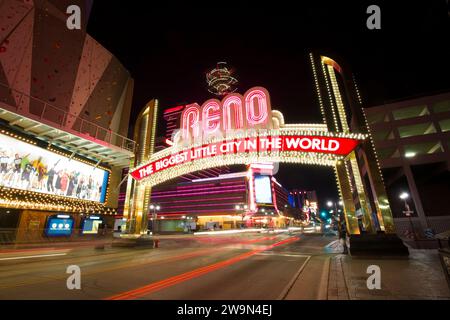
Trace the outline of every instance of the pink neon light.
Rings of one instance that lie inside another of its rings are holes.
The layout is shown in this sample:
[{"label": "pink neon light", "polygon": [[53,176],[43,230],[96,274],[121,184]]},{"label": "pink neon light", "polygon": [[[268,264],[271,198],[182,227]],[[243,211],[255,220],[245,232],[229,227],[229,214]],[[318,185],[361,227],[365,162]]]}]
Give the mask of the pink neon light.
[{"label": "pink neon light", "polygon": [[187,106],[182,115],[182,137],[187,140],[191,137],[190,132],[192,128],[193,133],[193,137],[198,137],[200,131],[199,124],[200,107],[198,104],[194,103]]},{"label": "pink neon light", "polygon": [[[247,120],[250,125],[256,125],[260,124],[265,123],[268,117],[268,111],[267,96],[263,91],[258,89],[254,89],[247,94],[246,93],[245,102],[247,116]],[[254,100],[257,99],[257,106],[258,112],[255,116]]]},{"label": "pink neon light", "polygon": [[[179,194],[179,192],[185,192],[194,191],[196,192],[205,190],[207,191],[218,190],[222,190],[226,191],[226,190],[239,187],[239,185],[232,185],[230,186],[220,186],[211,188],[197,188],[193,187],[190,191],[189,188],[187,191],[186,189],[182,190],[177,190],[157,191],[152,194],[174,194]],[[243,185],[242,182],[240,185]]]},{"label": "pink neon light", "polygon": [[[212,213],[211,210],[211,209],[199,209],[195,210],[190,210],[180,211],[183,213],[190,213],[207,212],[212,214],[210,215],[221,215],[221,213],[214,214],[215,209],[213,209]],[[171,214],[179,214],[180,212],[179,210],[175,212],[161,213],[157,213],[158,216],[165,216]],[[233,209],[220,209],[221,212],[230,211],[235,212],[235,211],[234,207]]]},{"label": "pink neon light", "polygon": [[[194,193],[190,193],[176,194],[176,196],[195,195],[200,195],[198,196],[209,194],[215,194],[222,193],[225,191],[210,191],[212,192]],[[174,195],[172,194],[170,195],[164,195],[152,196],[152,198],[160,198],[173,197]],[[245,188],[237,188],[239,189],[227,190],[227,192],[240,192],[245,191]]]},{"label": "pink neon light", "polygon": [[277,213],[279,213],[278,206],[277,208],[276,193],[277,193],[274,186],[275,185],[273,181],[271,181],[272,185],[273,201],[274,207]]},{"label": "pink neon light", "polygon": [[[217,207],[221,206],[216,203],[208,203],[206,204],[199,204],[190,206],[193,208],[198,207],[210,207],[212,206]],[[185,205],[181,205],[177,206],[167,206],[165,207],[169,209],[178,208],[184,208],[187,206]],[[229,203],[224,203],[226,204],[221,204],[224,205],[228,206],[231,204]]]},{"label": "pink neon light", "polygon": [[205,135],[213,134],[215,132],[220,129],[220,101],[213,99],[205,102],[202,108],[202,116],[203,130]]},{"label": "pink neon light", "polygon": [[[223,127],[225,132],[230,130],[234,128],[235,129],[244,129],[244,121],[243,117],[242,104],[243,106],[241,95],[233,94],[226,97],[223,101]],[[232,106],[234,111],[234,118],[230,114]],[[232,121],[230,120],[234,119],[234,127]]]},{"label": "pink neon light", "polygon": [[165,115],[169,113],[173,113],[174,112],[179,111],[185,107],[183,106],[178,106],[176,107],[170,108],[165,110],[164,113]]},{"label": "pink neon light", "polygon": [[240,180],[238,181],[222,182],[219,184],[223,185],[230,185],[239,184],[243,184],[244,182]]},{"label": "pink neon light", "polygon": [[[183,131],[194,129],[192,133],[195,139],[197,137],[201,128],[206,136],[220,129],[221,123],[224,132],[228,131],[232,129],[243,129],[249,126],[254,126],[267,123],[270,119],[271,108],[269,95],[266,89],[259,87],[254,87],[245,93],[245,98],[239,94],[231,94],[225,97],[221,102],[215,99],[211,99],[204,103],[201,109],[197,103],[187,105],[183,111],[181,127]],[[190,135],[186,132],[182,137],[184,138]],[[195,111],[189,108],[195,105]],[[200,121],[203,122],[200,129]],[[268,126],[271,127],[271,121]]]},{"label": "pink neon light", "polygon": [[198,202],[216,200],[231,200],[242,199],[242,197],[240,196],[238,197],[231,197],[217,198],[199,199],[188,199],[178,200],[167,202],[163,201],[159,203],[161,204],[170,203],[181,203],[194,202]]},{"label": "pink neon light", "polygon": [[[178,189],[176,190],[181,189],[185,189],[194,188],[194,189],[200,185],[189,185],[187,186],[179,186],[175,187]],[[200,186],[206,187],[207,186],[212,186],[216,185],[212,183],[210,184],[201,184]]]}]

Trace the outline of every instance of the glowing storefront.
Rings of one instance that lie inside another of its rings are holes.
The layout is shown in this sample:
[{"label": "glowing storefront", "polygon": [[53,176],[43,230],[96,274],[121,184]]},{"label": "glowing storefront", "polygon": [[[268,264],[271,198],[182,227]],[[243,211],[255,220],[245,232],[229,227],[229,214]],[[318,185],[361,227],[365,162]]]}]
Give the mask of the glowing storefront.
[{"label": "glowing storefront", "polygon": [[[187,182],[163,184],[156,190],[152,191],[151,202],[159,205],[161,209],[158,213],[155,228],[157,232],[184,232],[196,230],[225,229],[260,226],[265,227],[283,227],[293,224],[293,218],[284,214],[290,206],[288,199],[288,191],[281,186],[272,175],[268,174],[261,175],[258,171],[258,165],[250,165],[247,171],[220,175],[216,177],[197,179]],[[256,210],[250,211],[251,204],[255,205]],[[253,189],[253,194],[249,191]]]},{"label": "glowing storefront", "polygon": [[[54,235],[66,237],[78,234],[74,231],[90,224],[83,221],[97,214],[112,227],[112,217],[116,213],[118,193],[116,189],[120,182],[122,169],[129,165],[129,160],[134,154],[134,141],[127,137],[133,85],[133,80],[128,72],[114,56],[85,32],[88,19],[83,19],[82,30],[75,32],[67,29],[64,19],[59,18],[67,15],[57,0],[38,2],[22,2],[7,0],[0,3],[0,11],[9,19],[0,19],[0,38],[5,39],[0,56],[0,225],[2,231],[1,243],[44,240]],[[74,0],[84,12],[89,12],[89,2]],[[97,222],[92,224],[89,233],[96,229]]]}]

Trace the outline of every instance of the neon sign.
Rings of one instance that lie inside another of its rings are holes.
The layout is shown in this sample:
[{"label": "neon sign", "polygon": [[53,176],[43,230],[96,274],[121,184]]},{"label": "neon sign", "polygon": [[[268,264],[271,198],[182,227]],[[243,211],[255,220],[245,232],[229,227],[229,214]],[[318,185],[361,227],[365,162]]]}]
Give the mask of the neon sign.
[{"label": "neon sign", "polygon": [[228,155],[269,153],[298,152],[308,152],[339,155],[344,156],[351,152],[358,144],[358,140],[346,138],[340,138],[305,136],[266,136],[262,137],[244,138],[217,142],[204,145],[183,150],[167,156],[137,168],[130,173],[134,179],[140,180],[150,176],[155,173],[183,164],[202,159]]},{"label": "neon sign", "polygon": [[333,166],[348,155],[366,135],[358,133],[328,132],[326,124],[293,124],[285,125],[282,113],[271,109],[270,97],[268,91],[260,86],[249,89],[244,95],[234,93],[226,96],[220,101],[216,99],[207,100],[202,106],[195,103],[186,106],[181,115],[181,132],[175,134],[172,141],[167,141],[170,147],[155,153],[145,162],[130,170],[131,175],[136,181],[144,180],[147,185],[152,186],[182,175],[199,170],[226,165],[273,162],[301,163],[318,165]]},{"label": "neon sign", "polygon": [[202,134],[204,138],[220,132],[226,133],[232,130],[265,128],[268,129],[272,128],[270,96],[267,90],[261,87],[255,87],[248,90],[243,96],[239,94],[229,94],[220,101],[216,99],[211,99],[207,101],[201,106],[195,103],[186,106],[181,117],[181,129],[183,141],[188,141],[199,138]]}]

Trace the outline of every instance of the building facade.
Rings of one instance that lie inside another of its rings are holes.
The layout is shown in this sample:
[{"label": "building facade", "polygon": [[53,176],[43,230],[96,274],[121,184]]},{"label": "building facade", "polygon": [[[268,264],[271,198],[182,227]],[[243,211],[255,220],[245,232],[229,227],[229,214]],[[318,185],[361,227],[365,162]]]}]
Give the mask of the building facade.
[{"label": "building facade", "polygon": [[[272,175],[262,174],[258,169],[258,164],[249,165],[248,171],[224,174],[215,177],[196,179],[186,182],[163,184],[151,192],[151,203],[159,206],[160,210],[156,214],[155,232],[178,232],[234,229],[244,227],[285,227],[293,224],[294,217],[290,215],[290,205],[288,192]],[[249,210],[253,202],[255,210]]]},{"label": "building facade", "polygon": [[294,189],[289,192],[292,202],[293,208],[297,208],[301,212],[302,216],[302,220],[304,220],[307,222],[313,220],[318,216],[319,204],[317,194],[315,190],[308,190]]},{"label": "building facade", "polygon": [[94,232],[103,221],[112,227],[111,218],[116,212],[119,192],[117,188],[121,180],[122,168],[129,166],[130,159],[134,154],[135,142],[127,137],[133,87],[133,80],[129,73],[112,54],[85,32],[91,1],[71,1],[83,11],[81,30],[69,30],[66,25],[68,4],[64,1],[25,1],[7,0],[0,3],[0,153],[1,160],[0,187],[0,228],[6,232],[5,242],[45,240],[53,236],[73,237],[79,234]]},{"label": "building facade", "polygon": [[424,236],[424,230],[431,229],[437,233],[450,229],[450,116],[450,92],[435,95],[403,100],[365,109],[366,118],[375,144],[378,157],[380,163],[397,227],[399,233],[404,234],[410,227],[409,219],[405,214],[405,199],[399,198],[402,193],[408,193],[406,203],[412,212],[411,217],[415,230],[420,236]]}]

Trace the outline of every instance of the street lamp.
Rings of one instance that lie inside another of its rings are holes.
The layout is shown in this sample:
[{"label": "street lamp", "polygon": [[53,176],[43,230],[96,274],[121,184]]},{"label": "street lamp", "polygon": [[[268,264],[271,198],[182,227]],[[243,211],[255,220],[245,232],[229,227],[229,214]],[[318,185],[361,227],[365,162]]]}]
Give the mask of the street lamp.
[{"label": "street lamp", "polygon": [[343,211],[340,209],[338,209],[338,205],[341,206],[343,206],[343,201],[341,200],[337,201],[339,202],[327,201],[327,206],[332,208],[335,210],[330,210],[330,213],[334,213],[337,214],[338,218],[340,218],[340,213]]},{"label": "street lamp", "polygon": [[348,251],[347,245],[346,242],[346,234],[344,229],[342,228],[345,228],[344,222],[345,222],[342,211],[341,209],[338,209],[338,205],[342,208],[344,204],[342,200],[340,200],[336,202],[330,201],[328,201],[327,204],[330,207],[334,206],[334,210],[331,211],[335,213],[334,217],[337,221],[338,235],[339,238],[342,242],[344,249],[343,253],[347,253]]},{"label": "street lamp", "polygon": [[247,208],[248,210],[248,205],[244,204],[246,205],[236,205],[235,208],[237,211],[242,211],[241,215],[242,219],[241,226],[243,229],[244,225],[244,219],[246,212]]},{"label": "street lamp", "polygon": [[408,218],[413,236],[414,241],[416,241],[416,235],[415,233],[414,226],[411,219],[411,215],[413,212],[410,208],[407,202],[408,197],[409,199],[409,194],[406,192],[402,192],[399,196],[400,199],[404,201],[405,209],[403,212]]},{"label": "street lamp", "polygon": [[160,211],[161,207],[160,205],[156,204],[150,204],[148,209],[152,211],[152,235],[156,234],[155,233],[156,214],[156,211]]}]

